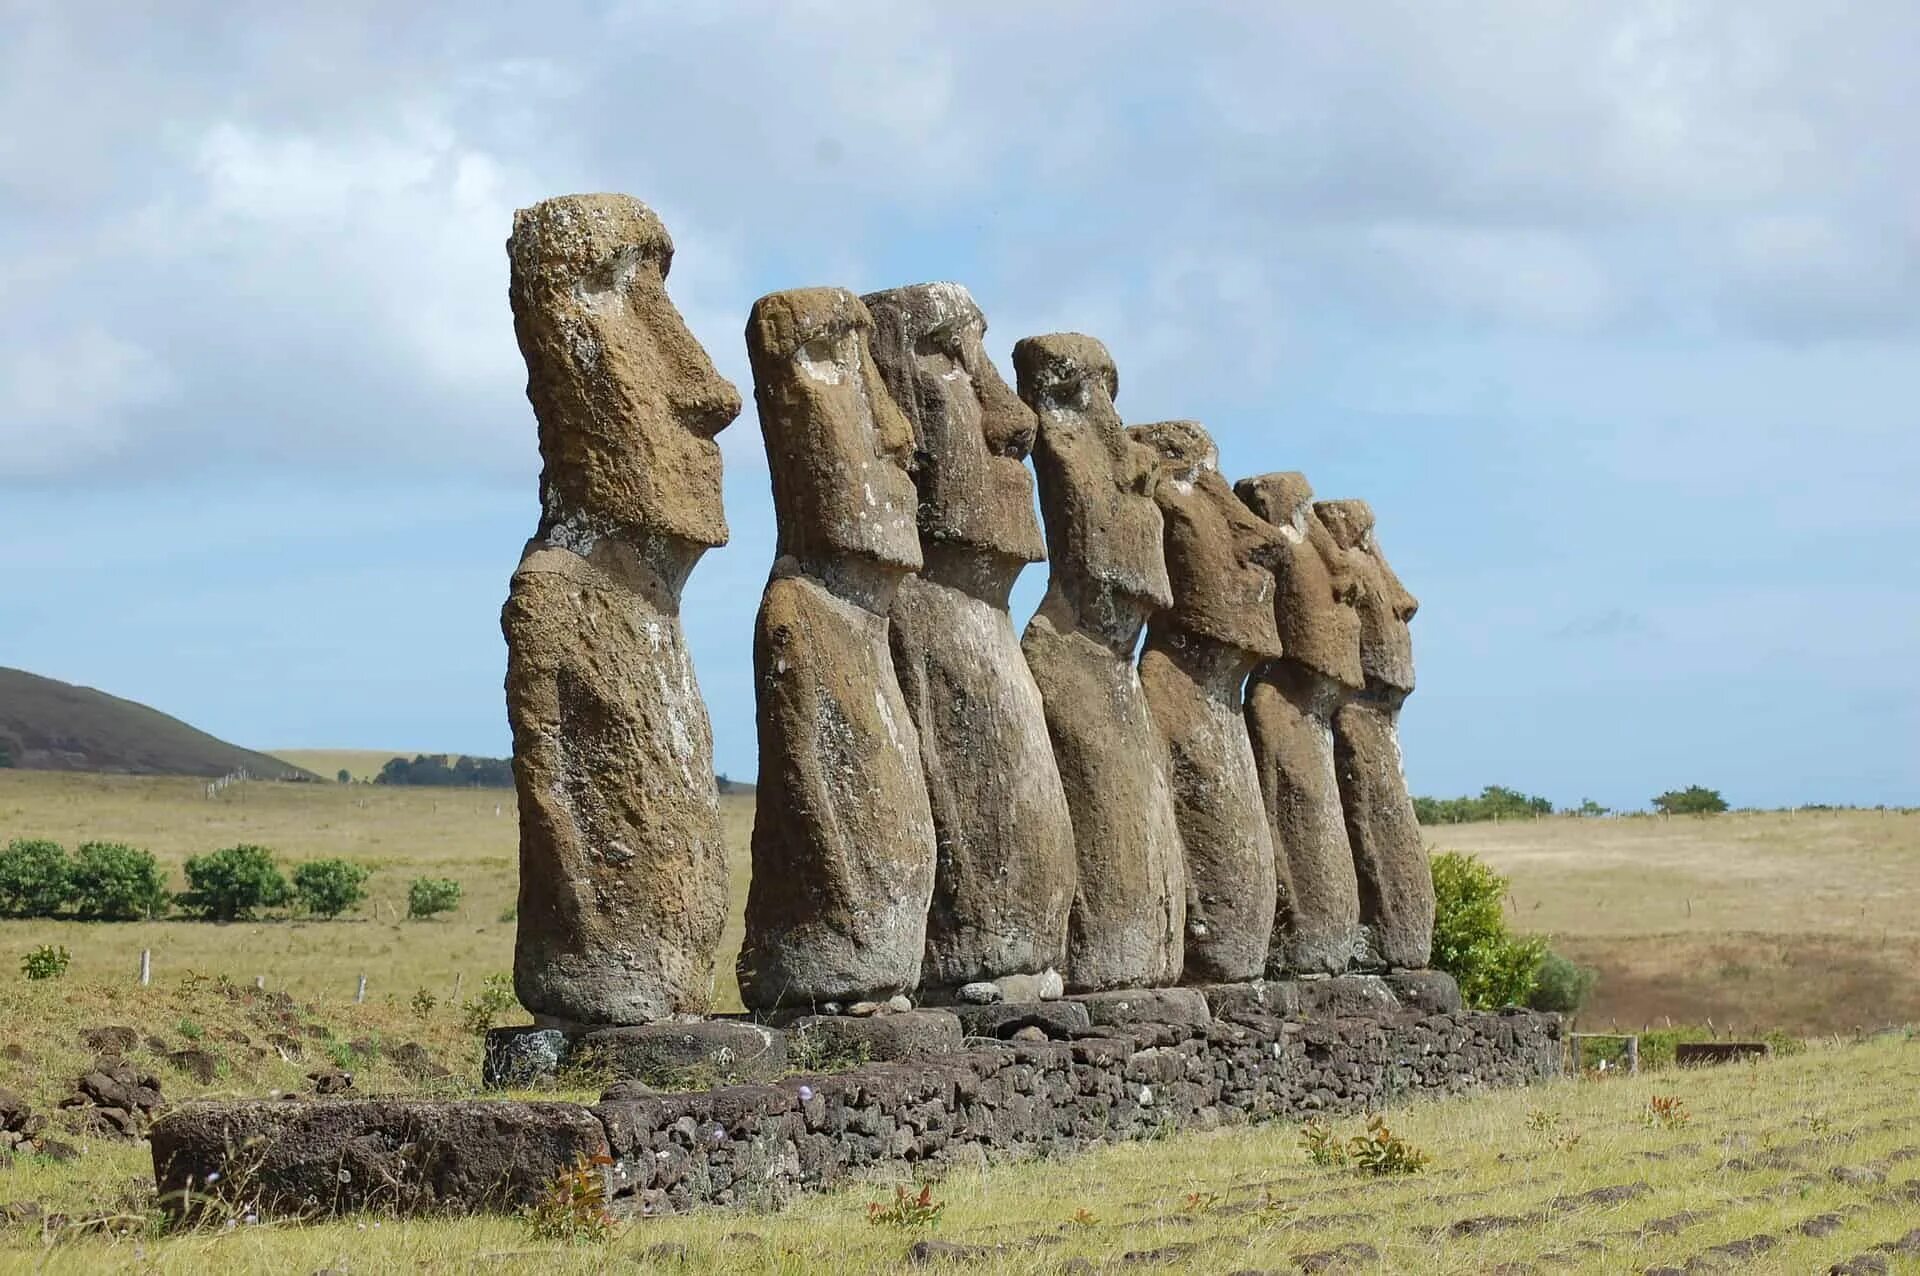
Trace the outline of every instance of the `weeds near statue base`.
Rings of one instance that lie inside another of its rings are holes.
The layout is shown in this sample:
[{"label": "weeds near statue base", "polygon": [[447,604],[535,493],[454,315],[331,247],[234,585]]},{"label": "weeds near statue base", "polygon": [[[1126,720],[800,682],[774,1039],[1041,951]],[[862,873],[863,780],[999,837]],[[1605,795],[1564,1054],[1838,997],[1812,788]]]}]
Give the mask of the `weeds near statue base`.
[{"label": "weeds near statue base", "polygon": [[612,1157],[595,1156],[561,1174],[542,1194],[526,1215],[529,1228],[536,1239],[575,1242],[603,1242],[612,1238],[619,1226],[607,1208],[604,1168],[613,1165]]},{"label": "weeds near statue base", "polygon": [[891,1203],[871,1202],[867,1208],[868,1223],[877,1226],[892,1226],[910,1229],[936,1226],[945,1208],[945,1202],[933,1201],[932,1184],[925,1184],[918,1193],[912,1193],[906,1186],[896,1186],[894,1199]]},{"label": "weeds near statue base", "polygon": [[1300,1145],[1311,1164],[1327,1167],[1350,1167],[1358,1172],[1376,1176],[1400,1175],[1418,1173],[1431,1162],[1428,1154],[1394,1134],[1380,1115],[1371,1115],[1367,1122],[1365,1132],[1343,1139],[1326,1122],[1310,1121],[1301,1127]]}]

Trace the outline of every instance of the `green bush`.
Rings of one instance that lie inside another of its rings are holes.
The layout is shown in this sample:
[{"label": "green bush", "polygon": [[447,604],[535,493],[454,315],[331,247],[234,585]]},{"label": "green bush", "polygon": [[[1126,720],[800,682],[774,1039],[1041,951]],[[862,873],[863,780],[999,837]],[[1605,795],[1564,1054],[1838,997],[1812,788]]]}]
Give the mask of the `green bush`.
[{"label": "green bush", "polygon": [[1597,979],[1597,971],[1589,967],[1581,967],[1560,953],[1548,950],[1542,959],[1537,970],[1537,985],[1526,1003],[1533,1009],[1571,1015],[1577,1013],[1587,1001]]},{"label": "green bush", "polygon": [[1525,794],[1502,786],[1485,786],[1478,797],[1439,798],[1415,797],[1413,802],[1418,823],[1426,826],[1512,819],[1527,819],[1554,814],[1552,800]]},{"label": "green bush", "polygon": [[71,874],[71,895],[81,918],[118,921],[146,919],[164,914],[170,901],[164,874],[151,853],[119,843],[90,842],[79,847]]},{"label": "green bush", "polygon": [[46,917],[58,913],[70,899],[72,866],[66,852],[58,843],[43,839],[14,839],[0,855],[0,916],[15,918]]},{"label": "green bush", "polygon": [[415,878],[410,884],[408,896],[408,917],[415,919],[421,919],[454,909],[458,905],[461,895],[461,885],[452,879],[430,878]]},{"label": "green bush", "polygon": [[1669,815],[1705,814],[1718,814],[1728,810],[1728,805],[1719,792],[1696,785],[1681,790],[1668,791],[1657,796],[1652,800],[1652,806],[1659,813]]},{"label": "green bush", "polygon": [[1516,936],[1508,930],[1501,906],[1508,884],[1506,878],[1473,856],[1448,851],[1432,857],[1431,866],[1436,899],[1436,912],[1432,964],[1457,978],[1467,1006],[1486,1009],[1525,1004],[1535,989],[1547,942],[1544,936]]},{"label": "green bush", "polygon": [[188,859],[184,867],[190,889],[175,898],[184,909],[206,920],[225,921],[251,916],[256,909],[283,906],[291,896],[286,880],[274,864],[271,850],[257,845],[239,845]]},{"label": "green bush", "polygon": [[368,867],[341,859],[328,859],[304,863],[296,867],[293,874],[293,891],[298,904],[311,915],[328,918],[335,917],[359,905],[366,898],[365,884],[372,872]]},{"label": "green bush", "polygon": [[52,945],[44,945],[27,953],[22,960],[22,971],[27,979],[36,981],[59,977],[65,973],[70,966],[71,954],[65,947]]}]

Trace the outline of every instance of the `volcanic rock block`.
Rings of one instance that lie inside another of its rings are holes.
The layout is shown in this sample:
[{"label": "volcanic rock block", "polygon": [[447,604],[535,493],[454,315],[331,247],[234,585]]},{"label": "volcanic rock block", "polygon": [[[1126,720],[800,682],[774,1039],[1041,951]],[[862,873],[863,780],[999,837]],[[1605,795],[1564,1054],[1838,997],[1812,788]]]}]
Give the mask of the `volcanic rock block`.
[{"label": "volcanic rock block", "polygon": [[788,1029],[797,1056],[802,1059],[848,1059],[886,1061],[959,1050],[963,1042],[962,1020],[949,1011],[920,1009],[858,1018],[844,1015],[807,1016],[795,1021]]},{"label": "volcanic rock block", "polygon": [[909,471],[913,430],[890,397],[869,352],[872,319],[859,299],[844,290],[821,288],[771,294],[754,305],[746,333],[779,524],[778,554],[757,620],[754,649],[760,763],[745,941],[738,963],[743,999],[755,1009],[886,998],[919,984],[935,865],[935,837],[918,740],[888,652],[887,612],[900,581],[923,563],[914,524],[917,501]]},{"label": "volcanic rock block", "polygon": [[725,915],[726,865],[711,758],[711,732],[679,621],[681,588],[704,551],[727,542],[716,436],[740,411],[740,398],[687,330],[664,289],[673,243],[652,210],[625,195],[577,195],[519,210],[509,244],[511,302],[543,456],[540,522],[514,574],[501,620],[508,647],[507,695],[522,832],[514,986],[524,1006],[546,1023],[633,1024],[709,1008],[713,956]]},{"label": "volcanic rock block", "polygon": [[1334,718],[1337,775],[1360,888],[1362,923],[1368,928],[1369,962],[1393,969],[1422,969],[1430,960],[1435,906],[1430,866],[1406,784],[1398,734],[1399,710],[1415,686],[1409,625],[1418,605],[1387,564],[1374,535],[1374,515],[1363,501],[1321,502],[1315,507],[1336,542],[1346,552],[1360,585],[1356,601],[1360,620],[1359,651],[1366,689],[1338,709]]},{"label": "volcanic rock block", "polygon": [[918,734],[939,852],[921,983],[936,990],[1063,966],[1075,874],[1073,833],[1040,697],[1007,613],[1008,594],[1025,565],[1045,559],[1026,458],[1036,434],[1036,416],[1005,383],[984,350],[985,318],[965,288],[953,283],[929,283],[874,293],[863,298],[874,318],[873,359],[913,429],[923,570],[902,582],[890,613],[892,661]]},{"label": "volcanic rock block", "polygon": [[1194,421],[1174,421],[1132,428],[1128,436],[1153,450],[1160,460],[1154,495],[1165,523],[1164,545],[1174,605],[1150,622],[1139,672],[1154,724],[1167,747],[1174,805],[1186,858],[1185,982],[1233,982],[1257,978],[1265,969],[1276,911],[1276,856],[1244,712],[1244,687],[1253,667],[1282,653],[1275,625],[1273,559],[1283,538],[1239,501],[1220,474],[1218,452],[1208,434]]},{"label": "volcanic rock block", "polygon": [[776,1029],[728,1019],[598,1029],[569,1040],[566,1066],[622,1079],[634,1079],[653,1086],[672,1088],[775,1078],[785,1070],[788,1054],[787,1035]]},{"label": "volcanic rock block", "polygon": [[1103,345],[1078,333],[1020,340],[1013,353],[1020,395],[1039,415],[1034,456],[1052,569],[1047,593],[1023,640],[1023,650],[1042,695],[1049,734],[1064,785],[1076,843],[1077,877],[1068,938],[1067,986],[1081,990],[1170,984],[1180,978],[1186,906],[1185,867],[1163,743],[1155,730],[1132,655],[1147,618],[1172,603],[1162,544],[1162,518],[1150,494],[1156,467],[1153,452],[1128,438],[1113,405],[1118,375]]},{"label": "volcanic rock block", "polygon": [[562,1103],[382,1099],[295,1103],[264,1101],[186,1106],[158,1121],[149,1134],[159,1200],[171,1214],[192,1213],[196,1198],[225,1197],[266,1213],[302,1215],[376,1209],[401,1213],[510,1211],[530,1205],[552,1188],[558,1172],[603,1162],[608,1152],[605,1127],[584,1108]]},{"label": "volcanic rock block", "polygon": [[1246,713],[1278,862],[1278,907],[1266,971],[1275,978],[1294,973],[1340,974],[1363,953],[1359,890],[1336,774],[1333,719],[1340,706],[1360,691],[1359,618],[1353,606],[1358,583],[1346,556],[1314,511],[1311,488],[1302,474],[1287,471],[1244,480],[1235,486],[1239,499],[1281,534],[1275,613],[1284,656],[1258,667],[1247,688]]}]

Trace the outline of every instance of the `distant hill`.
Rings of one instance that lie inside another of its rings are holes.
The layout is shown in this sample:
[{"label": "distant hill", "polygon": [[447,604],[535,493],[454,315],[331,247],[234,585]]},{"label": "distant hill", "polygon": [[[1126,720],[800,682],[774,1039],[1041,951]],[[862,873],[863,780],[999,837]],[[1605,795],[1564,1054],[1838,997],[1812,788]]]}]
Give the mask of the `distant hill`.
[{"label": "distant hill", "polygon": [[27,769],[216,777],[242,770],[257,778],[312,779],[311,774],[276,758],[232,745],[145,705],[15,669],[0,667],[0,753],[11,767]]}]

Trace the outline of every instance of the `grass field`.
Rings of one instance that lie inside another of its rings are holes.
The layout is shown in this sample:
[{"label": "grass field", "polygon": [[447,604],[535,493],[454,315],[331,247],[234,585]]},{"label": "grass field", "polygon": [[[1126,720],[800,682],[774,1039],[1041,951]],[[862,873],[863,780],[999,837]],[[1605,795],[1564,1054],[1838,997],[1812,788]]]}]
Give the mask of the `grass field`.
[{"label": "grass field", "polygon": [[[1072,1256],[1107,1261],[1168,1247],[1170,1270],[1288,1269],[1299,1257],[1367,1243],[1375,1270],[1489,1271],[1500,1261],[1600,1272],[1678,1262],[1759,1233],[1776,1241],[1741,1270],[1816,1271],[1920,1224],[1920,1046],[1901,1037],[1828,1045],[1762,1066],[1557,1087],[1408,1110],[1392,1124],[1435,1156],[1431,1171],[1405,1180],[1365,1181],[1305,1164],[1290,1129],[1200,1135],[946,1180],[940,1240],[1011,1247],[992,1256],[993,1270],[1055,1273]],[[48,1112],[91,1058],[82,1029],[125,1024],[145,1039],[130,1057],[161,1077],[169,1099],[300,1090],[314,1066],[349,1067],[361,1092],[472,1092],[479,1044],[465,1007],[512,961],[515,821],[510,792],[246,782],[209,798],[201,781],[0,771],[0,837],[121,840],[151,848],[175,874],[186,856],[242,841],[271,845],[285,862],[340,855],[373,864],[372,903],[352,921],[110,924],[0,921],[0,1084]],[[1472,824],[1431,830],[1435,846],[1477,852],[1513,876],[1513,917],[1604,972],[1589,1027],[1674,1019],[1819,1033],[1919,1019],[1920,816],[1854,813]],[[915,1235],[865,1223],[865,1205],[888,1191],[876,1184],[804,1203],[777,1218],[707,1217],[633,1225],[607,1245],[543,1245],[516,1219],[452,1223],[385,1219],[321,1225],[47,1242],[30,1222],[0,1234],[0,1268],[31,1257],[37,1269],[368,1271],[501,1264],[567,1271],[673,1269],[651,1246],[685,1246],[688,1269],[799,1272],[894,1270]],[[77,1217],[144,1209],[145,1151],[97,1142],[67,1166],[23,1158],[0,1174],[0,1203],[29,1201]],[[734,918],[723,946],[717,995],[731,1005],[752,797],[727,797],[722,805],[735,855]],[[441,921],[404,921],[405,886],[414,875],[455,876],[466,888],[460,910]],[[33,984],[12,973],[22,953],[42,943],[65,944],[75,959],[66,978]],[[1640,1118],[1654,1092],[1679,1094],[1694,1116],[1685,1130],[1648,1127]],[[395,1062],[396,1046],[422,1044],[452,1075],[425,1083]],[[218,1075],[196,1082],[165,1057],[188,1047],[213,1053]],[[278,1023],[251,991],[256,975],[300,1004]],[[154,986],[135,984],[140,949],[154,952]],[[1883,1255],[1896,1270],[1920,1270],[1920,1256]],[[360,975],[370,980],[365,1004],[352,999]]]}]

